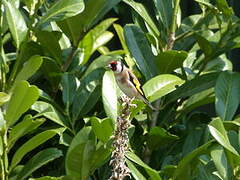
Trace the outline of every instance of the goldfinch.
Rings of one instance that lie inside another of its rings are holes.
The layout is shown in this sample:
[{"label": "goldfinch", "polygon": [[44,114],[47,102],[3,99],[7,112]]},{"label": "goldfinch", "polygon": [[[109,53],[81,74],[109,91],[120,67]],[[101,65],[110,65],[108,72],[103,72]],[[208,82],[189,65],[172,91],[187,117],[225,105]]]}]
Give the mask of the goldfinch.
[{"label": "goldfinch", "polygon": [[149,106],[152,110],[156,110],[150,103],[145,96],[140,83],[134,74],[120,61],[111,61],[108,65],[107,67],[111,69],[114,73],[117,84],[123,93],[129,97],[130,98],[134,98],[142,100],[143,102]]}]

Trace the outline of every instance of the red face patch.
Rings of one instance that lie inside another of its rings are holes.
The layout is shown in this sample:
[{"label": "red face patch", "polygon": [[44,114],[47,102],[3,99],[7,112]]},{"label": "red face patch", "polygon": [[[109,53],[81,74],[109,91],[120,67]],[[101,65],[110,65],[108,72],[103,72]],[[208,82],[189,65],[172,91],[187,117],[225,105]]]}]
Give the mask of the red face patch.
[{"label": "red face patch", "polygon": [[109,63],[110,67],[112,71],[116,71],[117,69],[117,61],[113,61]]}]

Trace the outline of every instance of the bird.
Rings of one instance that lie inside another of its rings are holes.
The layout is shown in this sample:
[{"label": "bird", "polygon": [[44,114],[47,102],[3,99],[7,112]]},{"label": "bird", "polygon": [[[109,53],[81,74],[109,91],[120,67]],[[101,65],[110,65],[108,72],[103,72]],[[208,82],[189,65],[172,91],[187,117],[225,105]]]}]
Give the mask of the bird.
[{"label": "bird", "polygon": [[126,67],[122,61],[116,60],[114,60],[109,63],[108,62],[107,68],[111,69],[113,72],[118,86],[125,95],[132,99],[136,98],[141,100],[153,110],[156,111],[157,109],[151,105],[147,98],[146,97],[139,81],[137,78],[130,69]]}]

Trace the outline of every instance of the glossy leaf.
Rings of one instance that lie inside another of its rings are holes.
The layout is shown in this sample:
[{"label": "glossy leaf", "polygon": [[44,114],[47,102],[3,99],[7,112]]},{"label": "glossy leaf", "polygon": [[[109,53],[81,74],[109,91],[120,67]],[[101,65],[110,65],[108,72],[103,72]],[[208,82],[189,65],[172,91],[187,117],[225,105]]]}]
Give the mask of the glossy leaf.
[{"label": "glossy leaf", "polygon": [[219,173],[222,178],[223,179],[227,179],[228,175],[228,169],[230,168],[228,164],[226,155],[224,151],[224,148],[222,146],[218,145],[217,145],[213,147],[211,151],[211,156],[216,167]]},{"label": "glossy leaf", "polygon": [[14,83],[13,87],[17,83],[23,80],[28,80],[33,74],[37,72],[37,71],[40,67],[42,63],[42,61],[43,61],[41,56],[32,56],[23,66],[23,67],[19,73],[18,73],[14,82]]},{"label": "glossy leaf", "polygon": [[126,41],[126,42],[131,53],[135,59],[138,67],[145,77],[147,81],[148,80],[155,76],[157,71],[155,63],[155,59],[150,46],[143,32],[140,28],[135,25],[126,25],[124,28],[124,33]]},{"label": "glossy leaf", "polygon": [[176,88],[176,87],[181,85],[185,82],[183,80],[178,77],[174,75],[169,74],[165,74],[163,75],[159,75],[153,78],[148,81],[143,85],[143,89],[147,98],[148,98],[150,102],[154,101],[171,92],[177,89]]},{"label": "glossy leaf", "polygon": [[147,144],[150,149],[156,149],[167,144],[168,143],[172,143],[172,142],[177,140],[180,139],[176,136],[171,134],[164,129],[159,127],[154,127],[152,128],[151,128],[149,132],[147,138],[148,136],[147,140]]},{"label": "glossy leaf", "polygon": [[156,6],[158,17],[159,15],[159,21],[160,19],[162,26],[163,24],[163,28],[170,29],[170,25],[172,21],[173,7],[174,9],[173,5],[173,1],[171,0],[165,2],[160,0],[154,0],[155,8]]},{"label": "glossy leaf", "polygon": [[117,118],[118,113],[117,106],[117,88],[115,79],[114,75],[112,71],[106,71],[103,77],[102,94],[103,103],[105,111],[109,118],[110,118],[115,122]]},{"label": "glossy leaf", "polygon": [[196,159],[201,155],[209,152],[211,146],[214,145],[214,141],[210,141],[201,146],[196,149],[183,158],[181,160],[178,164],[178,165],[173,175],[173,178],[176,179],[183,178],[181,177],[189,178],[191,177],[190,172],[195,170],[192,168],[194,168],[193,164],[196,165]]},{"label": "glossy leaf", "polygon": [[176,69],[182,67],[183,63],[183,62],[187,57],[188,56],[187,52],[183,51],[180,51],[173,50],[169,51],[161,52],[156,58],[156,63],[160,74],[166,74],[171,73]]},{"label": "glossy leaf", "polygon": [[63,94],[62,97],[63,101],[67,106],[71,105],[74,99],[75,94],[77,87],[77,81],[75,76],[71,74],[65,73],[64,73],[62,77]]},{"label": "glossy leaf", "polygon": [[152,179],[161,180],[162,178],[160,177],[158,172],[150,167],[146,164],[136,155],[132,152],[127,151],[129,152],[126,153],[126,157],[130,160],[134,162],[142,167],[146,170],[148,174],[151,178]]},{"label": "glossy leaf", "polygon": [[70,17],[74,16],[80,13],[84,10],[84,1],[82,0],[68,0],[70,1],[63,0],[59,0],[51,7],[43,17],[42,16],[39,22],[38,21],[38,26],[51,21],[58,21],[63,20]]},{"label": "glossy leaf", "polygon": [[37,87],[36,86],[32,86],[26,81],[22,81],[18,83],[17,83],[14,89],[13,90],[10,101],[9,100],[8,106],[6,112],[5,118],[8,126],[10,126],[14,124],[20,117],[23,113],[27,111],[31,106],[38,98],[39,96],[39,92]]},{"label": "glossy leaf", "polygon": [[15,125],[11,130],[9,134],[8,144],[8,148],[11,149],[11,148],[18,139],[23,136],[29,133],[33,130],[37,128],[46,121],[43,118],[39,119],[35,119],[35,121],[31,115],[26,115],[23,120]]},{"label": "glossy leaf", "polygon": [[35,171],[41,167],[54,160],[62,156],[63,156],[62,151],[57,149],[58,148],[50,148],[43,150],[38,153],[30,159],[19,173],[17,177],[18,180],[23,180],[27,178],[29,176]]},{"label": "glossy leaf", "polygon": [[139,180],[146,180],[146,179],[141,173],[134,165],[130,160],[126,159],[127,167],[130,169],[131,173],[134,178],[134,179]]},{"label": "glossy leaf", "polygon": [[38,178],[29,178],[29,180],[62,180],[62,179],[67,180],[75,180],[73,179],[63,179],[66,177],[61,177],[61,179],[59,177],[45,176]]},{"label": "glossy leaf", "polygon": [[55,59],[49,58],[43,58],[43,62],[41,68],[42,73],[43,71],[44,76],[46,76],[47,81],[49,81],[53,88],[53,89],[58,88],[58,86],[61,80],[62,73],[61,69],[59,65],[56,61]]},{"label": "glossy leaf", "polygon": [[19,48],[21,43],[26,39],[28,30],[26,23],[21,13],[20,12],[11,1],[7,1],[5,0],[3,1],[6,11],[6,16],[8,24],[10,30],[14,40],[16,44],[16,47]]},{"label": "glossy leaf", "polygon": [[64,124],[64,119],[63,115],[59,114],[61,113],[57,111],[51,104],[41,101],[38,101],[34,103],[31,107],[31,109],[38,112],[38,115],[37,113],[36,117],[43,116],[62,126],[66,126]]},{"label": "glossy leaf", "polygon": [[115,30],[121,43],[121,45],[125,52],[125,54],[130,54],[130,53],[127,46],[126,41],[124,37],[124,32],[122,26],[118,24],[113,24]]},{"label": "glossy leaf", "polygon": [[47,130],[36,135],[30,139],[26,142],[19,148],[18,149],[13,156],[11,163],[10,169],[13,169],[22,159],[26,154],[36,148],[40,145],[42,144],[57,134],[62,132],[63,130],[64,132],[64,128],[59,128],[57,129]]},{"label": "glossy leaf", "polygon": [[216,4],[218,8],[222,13],[223,11],[223,14],[227,17],[229,17],[233,15],[234,14],[233,9],[228,6],[228,2],[225,0],[216,0]]},{"label": "glossy leaf", "polygon": [[205,56],[207,57],[211,56],[214,52],[214,48],[208,40],[204,37],[200,35],[195,35],[198,43],[202,51],[203,51]]},{"label": "glossy leaf", "polygon": [[209,74],[202,75],[189,81],[185,83],[174,91],[167,95],[166,100],[167,103],[170,103],[180,98],[182,98],[187,97],[200,92],[207,89],[214,87],[219,73],[207,73]]},{"label": "glossy leaf", "polygon": [[85,77],[91,72],[97,69],[101,68],[105,68],[112,59],[113,59],[115,58],[111,56],[107,56],[103,55],[99,57],[92,62],[88,67],[86,71],[83,76],[84,77]]},{"label": "glossy leaf", "polygon": [[68,150],[66,157],[66,162],[65,160],[66,166],[65,165],[66,170],[66,174],[75,177],[79,179],[85,179],[90,175],[91,159],[95,150],[95,138],[93,133],[91,129],[91,127],[86,127],[82,129],[81,129],[78,133],[74,138]]},{"label": "glossy leaf", "polygon": [[203,105],[213,103],[215,99],[214,89],[212,88],[205,90],[196,94],[195,94],[185,101],[183,108],[184,112],[189,112],[194,109]]},{"label": "glossy leaf", "polygon": [[0,92],[0,106],[4,104],[10,100],[10,95],[3,92]]},{"label": "glossy leaf", "polygon": [[96,117],[92,117],[91,120],[91,122],[92,128],[97,138],[98,137],[102,142],[106,143],[112,135],[114,129],[111,119],[107,118],[103,119],[100,119]]},{"label": "glossy leaf", "polygon": [[216,141],[228,150],[234,154],[238,156],[240,155],[238,153],[230,143],[225,129],[221,120],[219,119],[221,118],[217,118],[215,119],[208,125],[209,129],[209,130],[211,134],[216,140]]},{"label": "glossy leaf", "polygon": [[149,26],[156,36],[159,36],[160,33],[157,27],[152,18],[149,14],[147,10],[144,6],[144,5],[138,2],[136,2],[132,0],[124,0],[125,4],[126,3],[134,9],[144,20]]},{"label": "glossy leaf", "polygon": [[74,99],[72,109],[73,119],[75,120],[79,117],[77,116],[82,116],[91,110],[94,106],[98,100],[101,93],[101,86],[100,88],[101,81],[104,71],[101,69],[96,69],[87,75],[82,81],[76,93],[76,95]]},{"label": "glossy leaf", "polygon": [[222,119],[223,120],[232,120],[233,117],[239,105],[240,101],[240,74],[238,73],[226,72],[222,72],[217,80],[217,82],[215,88],[216,99],[215,106],[216,110],[218,114]]},{"label": "glossy leaf", "polygon": [[73,41],[75,46],[78,46],[79,41],[79,37],[81,37],[87,33],[95,24],[99,22],[100,19],[111,9],[121,1],[119,0],[114,0],[116,1],[110,0],[99,0],[97,1],[91,0],[85,2],[85,7],[84,11],[80,14],[71,18],[66,19],[66,20],[59,23],[60,26],[64,33]]},{"label": "glossy leaf", "polygon": [[104,144],[100,142],[96,145],[96,149],[93,154],[91,158],[91,162],[90,165],[91,163],[90,173],[94,173],[95,170],[100,167],[104,165],[107,161],[111,155],[112,149],[111,144]]},{"label": "glossy leaf", "polygon": [[36,34],[38,41],[43,46],[45,51],[50,54],[51,57],[56,61],[58,65],[61,65],[62,63],[62,52],[59,41],[60,41],[61,37],[62,37],[62,33],[57,31],[42,31],[38,30],[37,32],[36,30]]},{"label": "glossy leaf", "polygon": [[89,59],[90,57],[97,49],[98,48],[106,43],[110,40],[112,39],[113,35],[111,32],[105,31],[118,19],[114,18],[110,18],[103,21],[97,25],[87,33],[79,44],[78,47],[79,47],[81,52],[82,52],[80,58],[80,64],[84,65]]}]

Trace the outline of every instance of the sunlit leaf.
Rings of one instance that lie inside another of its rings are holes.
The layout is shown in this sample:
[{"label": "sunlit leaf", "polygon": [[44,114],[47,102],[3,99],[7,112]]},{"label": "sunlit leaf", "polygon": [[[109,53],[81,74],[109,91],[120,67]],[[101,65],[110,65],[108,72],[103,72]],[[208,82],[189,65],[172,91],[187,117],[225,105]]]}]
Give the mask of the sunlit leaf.
[{"label": "sunlit leaf", "polygon": [[47,12],[40,20],[38,23],[38,27],[39,26],[47,22],[54,21],[58,21],[63,20],[70,17],[74,16],[80,13],[84,10],[84,1],[82,0],[74,0],[68,1],[64,0],[60,0],[56,2]]},{"label": "sunlit leaf", "polygon": [[107,142],[112,134],[114,129],[111,119],[107,118],[103,119],[100,119],[96,117],[92,117],[91,120],[91,122],[92,128],[96,136],[103,142]]},{"label": "sunlit leaf", "polygon": [[117,118],[118,113],[117,108],[117,90],[116,83],[113,72],[109,71],[106,71],[103,77],[102,94],[103,102],[105,111],[108,116],[109,117],[115,122]]},{"label": "sunlit leaf", "polygon": [[26,81],[22,81],[18,83],[17,83],[13,90],[6,112],[5,118],[9,126],[13,125],[23,113],[27,111],[36,100],[38,99],[39,95],[39,91],[37,87],[36,86],[32,86]]},{"label": "sunlit leaf", "polygon": [[240,101],[240,74],[238,73],[226,72],[222,72],[217,80],[215,88],[216,99],[215,106],[216,110],[220,117],[224,120],[232,120],[233,117],[239,105]]},{"label": "sunlit leaf", "polygon": [[25,21],[21,13],[20,12],[11,1],[7,1],[5,0],[3,1],[6,11],[6,16],[8,24],[10,30],[17,47],[18,49],[20,46],[20,45],[25,39],[26,38],[28,29]]},{"label": "sunlit leaf", "polygon": [[26,179],[29,176],[35,171],[41,167],[54,160],[62,156],[64,156],[63,155],[62,151],[56,148],[50,148],[43,150],[38,153],[31,158],[25,165],[21,171],[19,173],[17,177],[17,179],[22,180]]},{"label": "sunlit leaf", "polygon": [[173,91],[176,90],[176,87],[181,85],[185,82],[182,79],[174,75],[169,74],[165,74],[163,75],[159,75],[153,78],[148,81],[143,85],[143,89],[147,98],[152,102]]},{"label": "sunlit leaf", "polygon": [[127,45],[128,45],[129,50],[135,59],[136,60],[136,64],[147,80],[155,76],[157,71],[155,63],[155,58],[153,54],[150,46],[143,32],[140,28],[135,25],[126,25],[124,28],[124,33]]},{"label": "sunlit leaf", "polygon": [[47,130],[40,133],[34,136],[26,142],[19,148],[18,149],[14,154],[12,159],[10,169],[14,168],[22,159],[26,154],[36,148],[40,145],[42,144],[57,134],[62,132],[63,130],[64,132],[64,128],[59,128],[57,129]]}]

